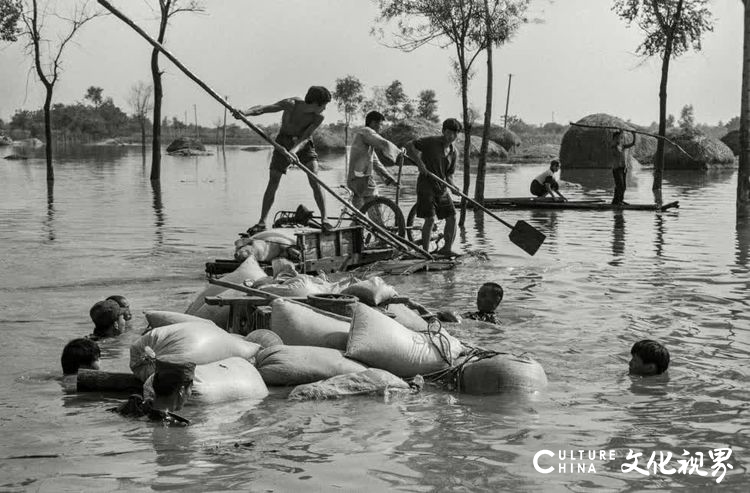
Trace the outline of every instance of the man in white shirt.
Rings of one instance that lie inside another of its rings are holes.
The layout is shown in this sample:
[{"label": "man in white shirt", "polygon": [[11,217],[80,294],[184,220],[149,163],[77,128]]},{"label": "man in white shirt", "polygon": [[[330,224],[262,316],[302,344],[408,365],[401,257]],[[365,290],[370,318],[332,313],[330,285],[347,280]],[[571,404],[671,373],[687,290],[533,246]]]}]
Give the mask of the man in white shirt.
[{"label": "man in white shirt", "polygon": [[377,111],[371,111],[366,115],[364,128],[360,129],[355,136],[351,147],[349,168],[347,180],[347,186],[353,191],[352,204],[360,209],[368,200],[378,195],[378,187],[373,175],[375,171],[389,185],[396,184],[396,181],[379,160],[376,151],[394,161],[398,158],[400,152],[397,146],[378,134],[385,117]]},{"label": "man in white shirt", "polygon": [[535,177],[530,184],[530,193],[537,197],[544,197],[548,195],[554,199],[556,193],[563,201],[568,201],[559,191],[559,185],[557,175],[560,169],[560,163],[558,159],[553,159],[550,164],[550,167],[542,173]]}]

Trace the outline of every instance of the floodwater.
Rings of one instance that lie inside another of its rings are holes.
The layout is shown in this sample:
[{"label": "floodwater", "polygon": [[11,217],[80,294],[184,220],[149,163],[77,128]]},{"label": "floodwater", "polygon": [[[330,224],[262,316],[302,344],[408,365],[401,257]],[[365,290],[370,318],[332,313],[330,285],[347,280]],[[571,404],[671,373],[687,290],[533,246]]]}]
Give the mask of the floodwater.
[{"label": "floodwater", "polygon": [[[746,491],[750,424],[750,328],[748,312],[750,229],[736,227],[734,211],[736,173],[665,173],[664,197],[680,201],[681,208],[667,212],[499,211],[507,221],[526,220],[547,233],[547,241],[533,258],[510,243],[506,226],[470,212],[456,249],[487,253],[487,259],[469,255],[456,270],[387,278],[401,292],[427,305],[463,311],[472,308],[477,287],[490,279],[503,285],[506,294],[499,310],[502,327],[462,325],[454,334],[481,346],[530,354],[544,365],[551,385],[535,396],[468,396],[432,389],[420,394],[390,398],[366,397],[330,402],[289,403],[282,388],[263,401],[184,409],[195,424],[187,428],[169,428],[121,418],[105,411],[121,399],[117,396],[65,395],[58,381],[60,350],[69,339],[92,332],[87,310],[94,302],[116,293],[129,297],[134,313],[133,332],[103,346],[103,369],[128,372],[128,347],[145,323],[140,311],[151,309],[183,311],[205,283],[204,262],[230,256],[235,235],[256,221],[267,173],[268,151],[244,152],[236,148],[199,158],[164,157],[161,190],[152,188],[139,148],[88,148],[59,151],[54,190],[47,190],[41,149],[29,161],[0,161],[0,362],[0,491],[210,490],[287,491],[664,491],[678,488]],[[634,378],[627,375],[630,345],[643,338],[660,339],[673,356],[668,377]],[[486,196],[524,196],[531,178],[547,165],[490,166]],[[609,173],[565,172],[567,196],[607,198],[612,189]],[[315,209],[304,174],[292,169],[282,182],[276,208],[292,210],[301,202]],[[648,169],[634,172],[625,200],[649,203],[651,182]],[[330,185],[344,182],[343,156],[324,157],[322,177]],[[732,449],[725,476],[718,484],[722,469],[709,453],[718,448]],[[645,470],[647,459],[660,453],[673,455],[662,471]],[[405,177],[404,209],[413,203],[415,176],[410,170]],[[639,453],[642,472],[621,470],[630,451]],[[546,475],[533,467],[534,455],[547,449],[556,457],[541,456],[539,467],[555,469]],[[703,463],[680,472],[678,459],[697,461],[702,453]]]}]

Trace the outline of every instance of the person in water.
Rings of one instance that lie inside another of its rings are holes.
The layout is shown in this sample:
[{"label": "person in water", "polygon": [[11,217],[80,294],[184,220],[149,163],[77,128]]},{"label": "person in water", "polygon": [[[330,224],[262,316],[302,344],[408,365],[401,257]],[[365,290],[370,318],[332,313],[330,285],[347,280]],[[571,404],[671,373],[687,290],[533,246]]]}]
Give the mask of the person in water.
[{"label": "person in water", "polygon": [[[297,97],[287,98],[272,104],[252,107],[243,112],[232,113],[237,118],[244,116],[256,116],[268,113],[282,112],[280,131],[275,139],[286,151],[275,149],[271,159],[269,180],[263,197],[260,220],[246,232],[251,236],[266,229],[266,219],[273,205],[281,178],[292,164],[301,163],[316,175],[318,171],[318,157],[311,136],[324,120],[322,114],[332,97],[327,88],[320,86],[311,86],[303,100]],[[326,221],[326,209],[325,198],[318,182],[313,177],[307,176],[321,215],[321,222],[324,229],[329,229],[330,225]]]},{"label": "person in water", "polygon": [[559,191],[559,184],[557,179],[558,173],[560,170],[560,161],[554,158],[550,163],[549,168],[534,178],[530,185],[530,193],[537,197],[544,197],[548,195],[554,198],[556,193],[563,201],[568,201]]},{"label": "person in water", "polygon": [[126,330],[126,325],[125,316],[119,304],[111,299],[100,301],[94,304],[90,310],[90,316],[95,326],[93,334],[88,337],[95,341],[100,339],[119,336]]},{"label": "person in water", "polygon": [[132,314],[130,308],[130,304],[128,300],[124,296],[120,295],[112,295],[105,299],[108,300],[112,300],[118,303],[122,311],[123,317],[126,322],[132,320]]},{"label": "person in water", "polygon": [[653,340],[642,340],[635,343],[631,349],[631,359],[629,363],[629,372],[631,375],[650,376],[663,374],[668,368],[670,360],[670,356],[668,351],[665,346],[658,342]]},{"label": "person in water", "polygon": [[80,369],[100,370],[101,349],[95,341],[85,338],[77,338],[68,342],[64,347],[61,357],[61,365],[64,376],[76,375]]},{"label": "person in water", "polygon": [[146,418],[150,421],[157,421],[169,425],[186,426],[190,424],[189,420],[177,414],[173,411],[179,411],[189,399],[192,388],[195,368],[196,364],[190,363],[176,364],[157,360],[153,381],[154,397],[144,399],[141,395],[135,394],[131,395],[128,400],[120,405],[108,410],[126,417]]},{"label": "person in water", "polygon": [[445,245],[435,253],[447,257],[453,257],[459,255],[452,251],[452,247],[456,231],[455,207],[447,186],[431,178],[427,173],[431,173],[454,187],[453,176],[455,171],[457,158],[457,150],[454,144],[462,127],[461,123],[452,117],[443,122],[441,135],[418,138],[408,143],[406,147],[409,156],[417,166],[420,172],[417,182],[417,188],[416,215],[424,220],[421,231],[422,237],[422,248],[429,249],[435,217],[439,219],[445,219],[444,234]]},{"label": "person in water", "polygon": [[[504,292],[502,287],[498,284],[494,282],[487,282],[482,285],[478,291],[476,301],[477,311],[473,312],[464,312],[461,317],[499,325],[501,324],[495,312],[503,298]],[[436,314],[439,321],[446,322],[451,322],[455,323],[459,322],[461,318],[451,311],[441,311]]]}]

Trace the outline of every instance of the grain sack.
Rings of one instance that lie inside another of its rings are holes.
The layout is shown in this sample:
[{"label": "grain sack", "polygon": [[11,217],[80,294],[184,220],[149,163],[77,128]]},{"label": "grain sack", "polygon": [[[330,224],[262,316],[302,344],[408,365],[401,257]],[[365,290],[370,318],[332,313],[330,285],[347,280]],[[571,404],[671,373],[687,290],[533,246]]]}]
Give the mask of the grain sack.
[{"label": "grain sack", "polygon": [[271,330],[280,336],[285,345],[306,346],[314,346],[345,350],[347,342],[350,323],[343,321],[315,312],[312,308],[278,298],[271,303],[272,312],[271,317]]},{"label": "grain sack", "polygon": [[284,344],[283,340],[279,336],[279,335],[272,331],[267,329],[258,329],[249,333],[244,340],[257,344],[262,348],[266,348],[277,345],[282,345]]},{"label": "grain sack", "polygon": [[202,322],[185,322],[156,328],[143,335],[130,346],[130,367],[134,374],[143,381],[154,372],[154,359],[175,363],[184,363],[191,362],[197,365],[206,364],[235,356],[247,359],[252,358],[260,349],[259,345],[246,341],[242,337],[228,333],[215,325]]},{"label": "grain sack", "polygon": [[338,375],[365,370],[367,367],[355,361],[346,358],[342,351],[329,348],[306,346],[293,346],[281,345],[261,350],[256,356],[256,365],[266,384],[270,386],[291,386],[314,382]]},{"label": "grain sack", "polygon": [[459,391],[470,394],[495,394],[514,391],[531,392],[543,389],[547,384],[546,374],[542,366],[535,360],[525,356],[515,356],[511,354],[503,353],[474,362],[466,363],[461,376]]},{"label": "grain sack", "polygon": [[361,395],[383,395],[392,391],[410,392],[411,388],[405,381],[384,370],[373,368],[362,371],[335,376],[325,380],[295,387],[287,398],[293,400],[311,400],[334,399],[348,396]]},{"label": "grain sack", "polygon": [[144,312],[144,314],[150,328],[153,328],[185,322],[201,322],[213,324],[213,322],[196,316],[183,313],[167,311],[152,310]]},{"label": "grain sack", "polygon": [[402,325],[414,331],[426,331],[428,327],[428,323],[415,311],[403,304],[395,304],[383,305],[382,308],[396,316],[394,319]]},{"label": "grain sack", "polygon": [[[213,306],[205,304],[205,297],[210,296],[215,296],[225,292],[233,292],[223,287],[214,285],[210,285],[198,295],[185,312],[187,314],[192,315],[211,320],[220,327],[225,328],[227,325],[229,314],[229,306]],[[234,271],[222,277],[224,281],[240,284],[247,280],[254,281],[267,275],[252,256],[246,260]]]},{"label": "grain sack", "polygon": [[382,278],[376,276],[367,280],[356,283],[345,288],[340,292],[343,294],[349,294],[358,297],[360,301],[370,306],[376,306],[398,295],[394,287],[384,282]]},{"label": "grain sack", "polygon": [[311,294],[331,293],[333,285],[325,280],[318,277],[302,274],[297,275],[286,279],[280,282],[277,279],[275,283],[261,285],[257,289],[284,297],[301,297],[305,298]]},{"label": "grain sack", "polygon": [[[396,321],[374,309],[360,303],[355,307],[346,352],[347,357],[360,361],[370,366],[383,369],[403,378],[413,377],[418,374],[424,375],[449,367],[458,356],[463,348],[460,342],[451,336],[442,328],[437,332],[430,335],[426,333],[412,331]],[[443,349],[438,349],[437,344]]]}]

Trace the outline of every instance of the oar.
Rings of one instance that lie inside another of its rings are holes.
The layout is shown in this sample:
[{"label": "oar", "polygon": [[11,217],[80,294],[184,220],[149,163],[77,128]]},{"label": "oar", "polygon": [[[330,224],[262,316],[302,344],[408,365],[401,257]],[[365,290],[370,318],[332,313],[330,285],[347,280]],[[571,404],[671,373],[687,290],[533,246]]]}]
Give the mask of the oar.
[{"label": "oar", "polygon": [[400,191],[401,184],[401,180],[403,164],[405,159],[404,155],[401,155],[399,161],[399,166],[397,178],[397,187],[395,195],[395,201],[396,205],[399,205]]},{"label": "oar", "polygon": [[[285,154],[289,154],[285,148],[269,137],[266,133],[243,116],[222,97],[196,76],[159,43],[152,38],[128,18],[105,0],[99,0],[97,2],[133,29],[159,51],[192,80],[202,88],[218,102],[232,112],[234,116],[242,121],[277,150]],[[295,164],[312,179],[345,206],[358,219],[365,224],[382,239],[398,250],[408,253],[416,252],[421,256],[430,260],[434,258],[430,253],[405,239],[391,233],[360,212],[355,206],[339,195],[313,172],[296,159]]]},{"label": "oar", "polygon": [[[440,183],[441,183],[482,211],[511,229],[509,239],[515,244],[528,253],[533,256],[538,250],[546,238],[544,234],[525,221],[521,220],[517,221],[514,226],[499,217],[480,204],[461,192],[458,188],[452,185],[425,169],[421,172]],[[406,156],[413,164],[418,165],[411,157]]]}]

